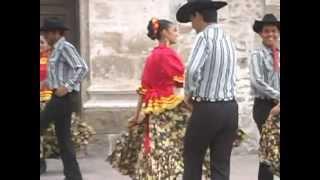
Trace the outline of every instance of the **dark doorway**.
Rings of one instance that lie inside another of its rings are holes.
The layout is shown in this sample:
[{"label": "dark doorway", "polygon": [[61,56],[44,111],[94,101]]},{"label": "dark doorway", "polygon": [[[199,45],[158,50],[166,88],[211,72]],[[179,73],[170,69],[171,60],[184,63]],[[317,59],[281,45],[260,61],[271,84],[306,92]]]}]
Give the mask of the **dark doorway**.
[{"label": "dark doorway", "polygon": [[[40,0],[40,26],[42,25],[43,21],[44,18],[53,17],[57,17],[63,19],[66,25],[71,30],[66,32],[66,39],[70,42],[77,48],[78,52],[80,52],[80,33],[79,28],[80,30],[79,21],[79,1],[77,0]],[[80,113],[81,111],[81,93],[79,93],[79,96],[74,99],[75,104],[74,109],[75,112]]]},{"label": "dark doorway", "polygon": [[42,25],[43,21],[44,18],[51,17],[55,17],[62,18],[67,26],[71,29],[66,34],[66,36],[67,40],[74,44],[79,51],[79,14],[78,9],[79,11],[79,5],[77,0],[40,0],[40,26]]}]

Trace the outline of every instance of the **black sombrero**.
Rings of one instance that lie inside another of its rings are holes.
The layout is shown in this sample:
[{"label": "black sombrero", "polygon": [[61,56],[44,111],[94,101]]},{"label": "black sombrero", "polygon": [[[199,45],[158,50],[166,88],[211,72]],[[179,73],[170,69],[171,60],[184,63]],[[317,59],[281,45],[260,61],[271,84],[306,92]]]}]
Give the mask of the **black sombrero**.
[{"label": "black sombrero", "polygon": [[44,20],[43,25],[44,26],[40,27],[40,31],[44,31],[57,30],[63,30],[65,31],[70,29],[64,25],[64,23],[61,19],[55,18],[48,18]]},{"label": "black sombrero", "polygon": [[217,10],[227,5],[227,2],[222,1],[204,0],[188,0],[186,1],[188,2],[178,9],[176,16],[176,18],[179,22],[184,23],[190,22],[190,16],[195,10],[210,9]]},{"label": "black sombrero", "polygon": [[256,33],[260,33],[261,32],[264,25],[276,25],[278,28],[280,32],[280,21],[278,20],[277,19],[273,14],[267,14],[263,17],[262,21],[255,20],[253,27],[253,29]]}]

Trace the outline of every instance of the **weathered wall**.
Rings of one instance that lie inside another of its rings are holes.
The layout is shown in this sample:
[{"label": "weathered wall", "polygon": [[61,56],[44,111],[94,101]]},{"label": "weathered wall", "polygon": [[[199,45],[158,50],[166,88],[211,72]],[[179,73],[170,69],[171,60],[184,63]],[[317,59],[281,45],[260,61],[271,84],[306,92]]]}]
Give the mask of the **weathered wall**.
[{"label": "weathered wall", "polygon": [[[89,37],[89,61],[91,69],[90,74],[90,86],[89,90],[114,91],[121,90],[134,91],[138,84],[145,59],[148,54],[155,44],[146,35],[146,27],[149,20],[154,16],[160,18],[164,18],[175,21],[175,14],[178,8],[186,0],[93,0],[89,0]],[[247,151],[257,150],[258,134],[257,129],[252,119],[252,97],[250,96],[249,77],[249,71],[248,67],[250,50],[260,43],[260,39],[252,30],[252,25],[255,19],[261,19],[264,14],[270,12],[276,14],[279,18],[280,12],[280,0],[228,0],[229,5],[219,11],[219,20],[225,29],[231,36],[236,44],[238,56],[238,86],[237,90],[240,114],[240,126],[249,134],[249,138],[242,147]],[[187,59],[195,34],[191,28],[191,24],[178,24],[181,36],[177,45],[175,46],[178,52],[181,53],[185,60]],[[113,125],[104,124],[105,127]],[[99,126],[101,129],[101,121]]]},{"label": "weathered wall", "polygon": [[92,70],[91,74],[92,78],[92,84],[96,86],[102,86],[108,89],[134,89],[139,82],[140,73],[143,66],[144,60],[154,43],[147,38],[146,33],[146,24],[151,17],[160,15],[164,16],[169,14],[168,4],[169,0],[156,0],[152,1],[148,0],[120,0],[91,0],[90,3],[90,58],[92,66]]}]

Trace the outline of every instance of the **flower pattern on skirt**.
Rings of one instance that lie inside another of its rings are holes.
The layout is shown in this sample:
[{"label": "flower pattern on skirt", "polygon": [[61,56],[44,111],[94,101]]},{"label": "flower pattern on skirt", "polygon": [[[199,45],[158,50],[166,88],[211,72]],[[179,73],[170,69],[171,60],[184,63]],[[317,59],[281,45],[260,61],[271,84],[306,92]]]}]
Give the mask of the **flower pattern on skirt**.
[{"label": "flower pattern on skirt", "polygon": [[[175,109],[167,110],[157,115],[153,114],[149,114],[144,118],[143,123],[139,124],[125,133],[122,133],[116,141],[115,146],[110,156],[108,156],[107,161],[122,174],[130,176],[133,180],[173,180],[183,174],[183,141],[188,120],[190,116],[190,112],[185,107],[183,103],[180,103]],[[204,159],[203,173],[205,177],[210,178],[210,160],[209,149]],[[150,145],[151,149],[150,153],[145,153],[144,148],[145,143],[144,142],[146,125],[149,125],[149,137],[151,138]],[[242,141],[244,131],[238,133],[240,141]]]},{"label": "flower pattern on skirt", "polygon": [[[85,122],[81,121],[74,113],[72,116],[71,127],[72,141],[74,145],[76,151],[78,151],[83,148],[85,151],[88,144],[92,139],[93,135],[96,133],[94,129],[89,125]],[[58,141],[57,141],[54,123],[50,123],[49,128],[44,131],[44,132],[40,138],[40,158],[56,158],[60,157],[60,151],[58,145]],[[42,101],[41,103],[40,101],[40,111],[44,109],[46,102]]]},{"label": "flower pattern on skirt", "polygon": [[271,117],[271,118],[267,120],[265,124],[263,125],[261,135],[259,153],[260,161],[268,165],[273,173],[278,176],[280,176],[280,113],[279,115]]}]

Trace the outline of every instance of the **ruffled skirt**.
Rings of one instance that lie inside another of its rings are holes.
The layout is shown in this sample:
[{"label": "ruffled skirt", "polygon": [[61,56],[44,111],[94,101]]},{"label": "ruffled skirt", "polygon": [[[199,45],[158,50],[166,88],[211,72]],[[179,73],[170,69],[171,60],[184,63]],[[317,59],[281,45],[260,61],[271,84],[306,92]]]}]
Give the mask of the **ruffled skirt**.
[{"label": "ruffled skirt", "polygon": [[[143,123],[140,124],[131,129],[126,133],[122,133],[116,141],[114,148],[110,156],[108,156],[107,161],[122,174],[130,176],[133,180],[173,180],[183,174],[183,145],[187,122],[191,114],[185,107],[183,103],[181,103],[173,109],[164,111],[158,115],[150,114],[144,118]],[[210,178],[210,160],[209,149],[204,159],[203,173],[205,177]],[[235,140],[235,145],[239,145],[244,136],[244,131],[238,131],[238,137],[236,142]]]},{"label": "ruffled skirt", "polygon": [[270,119],[268,119],[262,128],[260,143],[259,155],[260,159],[261,162],[267,164],[275,175],[280,176],[280,115],[276,116],[275,116]]},{"label": "ruffled skirt", "polygon": [[[92,139],[93,135],[95,134],[95,130],[89,125],[85,122],[81,121],[74,113],[72,116],[71,127],[72,141],[76,151],[78,151],[81,149],[85,149],[88,144]],[[54,123],[50,123],[49,127],[43,133],[41,137],[40,135],[40,158],[56,158],[60,157],[60,151],[58,145],[58,143],[55,130]],[[41,101],[43,102],[40,102],[40,111],[44,109],[46,102]]]}]

